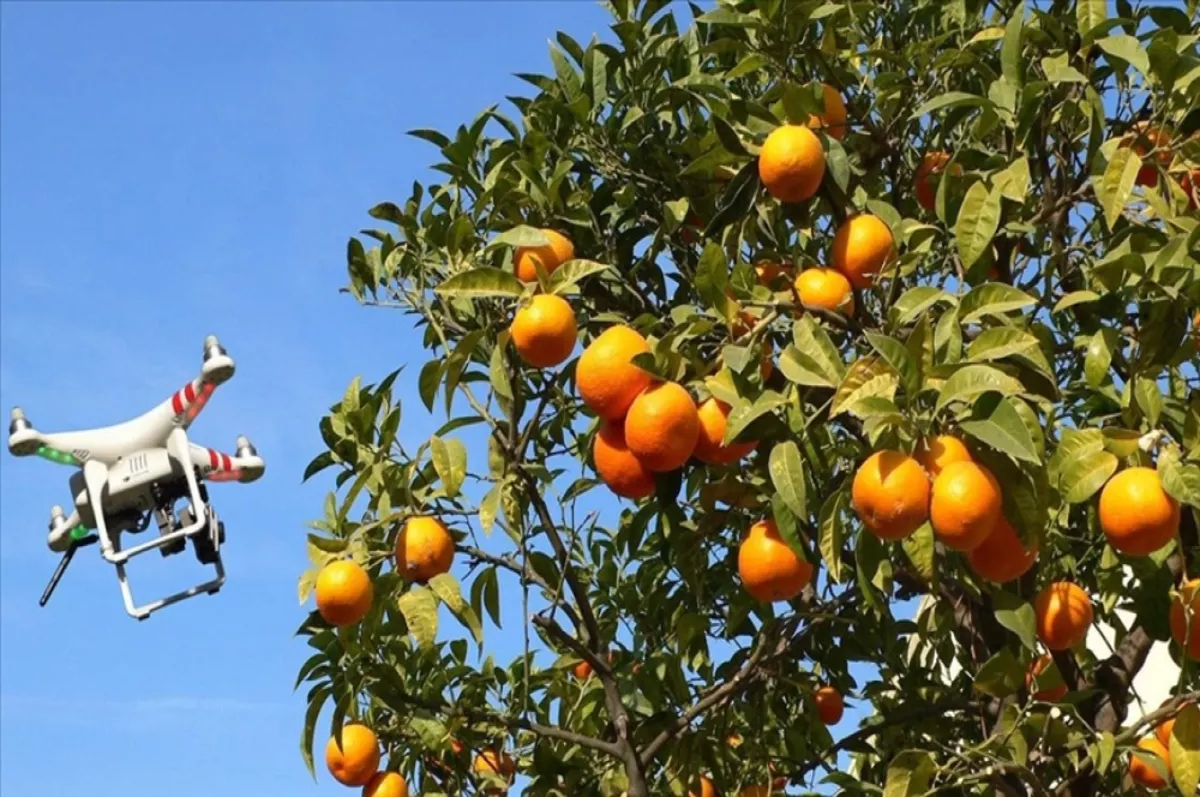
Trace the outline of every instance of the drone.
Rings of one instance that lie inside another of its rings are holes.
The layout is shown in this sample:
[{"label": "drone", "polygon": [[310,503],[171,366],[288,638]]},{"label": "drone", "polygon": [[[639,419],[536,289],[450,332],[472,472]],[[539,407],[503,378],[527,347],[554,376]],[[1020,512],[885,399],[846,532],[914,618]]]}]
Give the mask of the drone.
[{"label": "drone", "polygon": [[[235,365],[215,336],[205,337],[201,373],[167,399],[135,419],[95,429],[48,434],[37,431],[19,406],[12,409],[8,444],[9,452],[18,457],[37,455],[52,462],[78,468],[68,480],[75,507],[69,516],[57,505],[51,508],[47,542],[50,550],[63,556],[38,604],[44,607],[78,549],[98,542],[103,559],[115,566],[127,614],[142,621],[155,611],[200,594],[216,594],[226,579],[220,551],[226,531],[209,500],[205,482],[253,482],[262,476],[266,466],[249,440],[240,434],[236,440],[236,452],[233,456],[189,442],[187,430],[218,388],[235,374]],[[164,558],[184,551],[189,541],[200,564],[215,568],[214,579],[140,606],[136,604],[124,569],[131,557],[157,549]],[[121,546],[122,532],[137,534],[147,530],[153,516],[159,536],[126,549]],[[175,512],[175,504],[185,498],[188,504]]]}]

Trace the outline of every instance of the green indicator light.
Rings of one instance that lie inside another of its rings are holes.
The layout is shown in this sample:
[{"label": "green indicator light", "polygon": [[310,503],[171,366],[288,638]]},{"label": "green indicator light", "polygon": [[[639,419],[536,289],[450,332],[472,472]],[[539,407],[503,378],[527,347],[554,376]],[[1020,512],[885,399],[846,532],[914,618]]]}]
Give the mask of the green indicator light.
[{"label": "green indicator light", "polygon": [[36,454],[41,457],[50,461],[60,464],[72,466],[79,464],[78,460],[70,453],[61,451],[43,445],[38,447]]},{"label": "green indicator light", "polygon": [[88,530],[83,524],[79,524],[70,531],[70,538],[75,541],[83,539],[87,534]]}]

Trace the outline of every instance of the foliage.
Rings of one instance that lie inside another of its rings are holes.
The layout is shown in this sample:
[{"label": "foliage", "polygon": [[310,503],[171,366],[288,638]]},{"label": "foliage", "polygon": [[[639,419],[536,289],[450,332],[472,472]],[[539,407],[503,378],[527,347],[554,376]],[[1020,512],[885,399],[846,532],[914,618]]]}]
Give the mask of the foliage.
[{"label": "foliage", "polygon": [[[1168,606],[1185,573],[1200,574],[1200,376],[1188,326],[1200,303],[1200,225],[1187,176],[1200,166],[1200,62],[1196,5],[1105,2],[736,0],[694,14],[685,30],[661,0],[611,0],[613,43],[556,36],[549,75],[520,75],[537,93],[512,99],[516,120],[492,107],[452,133],[412,131],[435,147],[444,181],[369,211],[381,225],[348,242],[349,292],[363,304],[395,307],[414,321],[429,360],[372,384],[353,383],[320,424],[326,446],[304,476],[335,468],[337,487],[308,540],[314,567],[346,555],[367,566],[375,582],[375,605],[360,625],[333,630],[313,611],[299,631],[315,651],[297,678],[311,690],[302,749],[309,762],[320,710],[333,705],[332,732],[357,717],[378,731],[388,762],[423,794],[456,793],[481,785],[469,768],[473,752],[496,746],[512,753],[528,794],[683,794],[705,773],[725,795],[781,775],[792,793],[823,780],[848,795],[1122,793],[1131,748],[1183,702],[1126,725],[1132,681],[1152,644],[1167,645],[1183,667],[1175,695],[1196,697],[1200,679],[1169,634]],[[751,457],[730,466],[689,465],[658,477],[656,495],[615,511],[588,458],[597,423],[576,395],[573,358],[557,370],[525,368],[509,345],[507,327],[522,298],[538,290],[566,296],[578,317],[581,348],[614,322],[636,326],[654,350],[637,365],[732,406],[725,441],[760,441]],[[853,472],[872,450],[914,447],[941,432],[960,436],[1003,485],[1005,517],[1040,557],[1031,571],[1005,586],[986,583],[926,526],[899,544],[866,534],[849,499]],[[804,306],[756,279],[755,263],[826,266],[835,229],[850,213],[873,213],[890,227],[898,255],[870,289],[857,292],[852,316]],[[1107,657],[1082,648],[1054,654],[1069,695],[1055,709],[1029,697],[1023,673],[1039,654],[1032,601],[1040,585],[1066,579],[1082,586],[1114,635]],[[756,155],[772,129],[823,111],[821,83],[833,85],[849,107],[849,130],[840,142],[821,132],[827,170],[818,196],[782,205],[759,186]],[[1097,494],[1118,467],[1151,466],[1183,509],[1178,539],[1147,558],[1117,553],[1097,522]],[[746,528],[766,516],[818,570],[817,581],[792,602],[755,602],[737,580],[737,545]],[[441,517],[458,539],[455,573],[410,586],[388,564],[402,520],[415,513]],[[514,248],[544,244],[543,227],[570,237],[577,258],[526,286],[513,276]],[[447,422],[413,451],[400,442],[396,379],[414,380],[426,407]],[[1200,711],[1186,709],[1170,749],[1178,789],[1200,778]],[[861,728],[836,738],[818,721],[811,694],[830,683],[865,713]],[[913,173],[930,151],[950,152],[929,211],[915,201]],[[490,633],[526,634],[526,654],[507,664],[477,655]],[[1172,131],[1170,143],[1153,153],[1122,145],[1138,120]],[[501,601],[524,600],[526,629],[498,628]],[[536,664],[529,632],[557,658]],[[461,621],[461,633],[438,624],[441,606]],[[595,674],[580,682],[570,672],[583,659]],[[758,363],[773,351],[776,368],[765,380]],[[316,571],[301,579],[303,604]]]}]

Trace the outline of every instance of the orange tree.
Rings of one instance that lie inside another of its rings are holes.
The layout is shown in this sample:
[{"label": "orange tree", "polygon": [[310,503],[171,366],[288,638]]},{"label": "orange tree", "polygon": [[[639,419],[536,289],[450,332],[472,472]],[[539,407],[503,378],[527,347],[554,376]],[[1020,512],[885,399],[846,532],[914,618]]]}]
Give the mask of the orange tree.
[{"label": "orange tree", "polygon": [[[1198,5],[1000,0],[736,0],[680,19],[659,0],[612,0],[611,41],[582,44],[561,33],[551,48],[552,75],[520,75],[537,93],[511,99],[517,119],[492,108],[452,133],[413,131],[436,147],[442,181],[370,209],[380,224],[348,242],[349,292],[363,304],[395,307],[414,321],[426,359],[377,382],[354,381],[320,424],[326,446],[304,477],[334,467],[337,483],[312,534],[299,598],[318,605],[299,630],[314,650],[298,677],[309,695],[302,748],[311,768],[316,741],[338,781],[378,796],[503,790],[519,783],[526,794],[746,794],[835,788],[844,794],[1115,794],[1159,786],[1194,794],[1200,773],[1198,589],[1200,437],[1196,311],[1200,302]],[[1181,666],[1171,698],[1130,718],[1134,677],[1158,644]],[[446,422],[422,443],[400,442],[396,379],[414,380],[426,407]],[[484,618],[520,652],[508,663],[484,656]],[[499,627],[502,606],[520,606],[521,628]],[[846,697],[857,710],[852,727],[838,726]]]}]

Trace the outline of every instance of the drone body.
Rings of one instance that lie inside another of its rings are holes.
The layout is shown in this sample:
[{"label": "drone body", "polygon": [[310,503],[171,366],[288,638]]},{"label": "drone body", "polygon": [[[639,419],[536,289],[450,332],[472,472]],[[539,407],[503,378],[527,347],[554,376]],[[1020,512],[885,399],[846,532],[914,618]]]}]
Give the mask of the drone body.
[{"label": "drone body", "polygon": [[[13,408],[8,447],[13,456],[37,455],[57,463],[79,468],[68,480],[75,507],[68,517],[59,506],[52,507],[47,543],[51,550],[65,554],[40,602],[44,606],[78,547],[98,542],[104,559],[115,566],[127,613],[140,620],[166,606],[202,593],[215,594],[225,581],[219,546],[224,540],[224,525],[209,502],[205,482],[237,481],[249,483],[264,474],[264,462],[244,435],[238,437],[234,456],[190,443],[186,431],[219,386],[233,376],[236,366],[213,335],[205,339],[204,360],[200,375],[151,410],[129,421],[97,429],[48,434],[37,431],[19,408]],[[140,606],[135,604],[125,572],[125,563],[134,556],[156,549],[165,557],[182,552],[190,539],[198,561],[215,569],[215,578],[183,591]],[[139,533],[147,529],[152,515],[158,528],[158,537],[126,549],[122,547],[122,532]],[[174,506],[182,498],[189,503],[176,514]]]}]

